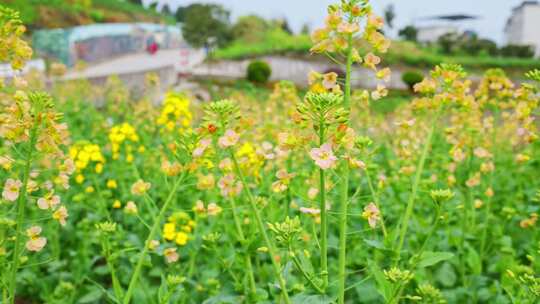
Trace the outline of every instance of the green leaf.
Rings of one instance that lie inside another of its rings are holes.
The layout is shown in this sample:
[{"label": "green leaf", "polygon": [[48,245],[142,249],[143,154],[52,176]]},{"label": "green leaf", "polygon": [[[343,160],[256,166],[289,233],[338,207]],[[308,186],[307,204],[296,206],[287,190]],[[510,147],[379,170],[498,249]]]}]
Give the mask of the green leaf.
[{"label": "green leaf", "polygon": [[457,280],[457,277],[454,269],[450,263],[446,262],[444,262],[437,272],[436,274],[436,278],[438,282],[440,282],[443,286],[447,287],[451,287],[455,285]]},{"label": "green leaf", "polygon": [[384,275],[384,274],[378,265],[373,261],[369,261],[369,266],[370,272],[373,276],[374,277],[377,284],[377,289],[383,298],[387,301],[392,297],[392,288],[391,284],[387,281]]},{"label": "green leaf", "polygon": [[377,288],[375,284],[376,283],[371,280],[356,286],[355,289],[358,298],[361,298],[364,303],[379,303],[383,301],[380,294],[377,290]]},{"label": "green leaf", "polygon": [[432,266],[440,262],[445,261],[451,259],[454,255],[453,253],[449,252],[436,252],[426,251],[421,255],[420,260],[418,264],[419,269],[420,268]]},{"label": "green leaf", "polygon": [[366,244],[367,245],[374,248],[382,250],[390,250],[390,249],[385,247],[385,246],[381,241],[377,240],[363,239],[363,240]]},{"label": "green leaf", "polygon": [[324,295],[314,295],[302,294],[298,294],[291,298],[293,304],[329,304],[334,303],[334,299],[328,296]]},{"label": "green leaf", "polygon": [[469,247],[466,259],[467,264],[471,269],[474,274],[480,274],[482,270],[482,267],[481,260],[478,253],[477,254],[476,250],[471,247]]},{"label": "green leaf", "polygon": [[79,299],[77,303],[83,304],[84,303],[98,303],[101,298],[103,294],[102,291],[97,288],[92,288],[91,290],[80,298]]},{"label": "green leaf", "polygon": [[239,297],[231,295],[224,294],[221,294],[214,296],[207,299],[202,303],[204,304],[233,304],[241,302]]},{"label": "green leaf", "polygon": [[107,265],[102,265],[100,266],[94,267],[93,272],[97,274],[102,276],[105,275],[109,274],[110,272]]}]

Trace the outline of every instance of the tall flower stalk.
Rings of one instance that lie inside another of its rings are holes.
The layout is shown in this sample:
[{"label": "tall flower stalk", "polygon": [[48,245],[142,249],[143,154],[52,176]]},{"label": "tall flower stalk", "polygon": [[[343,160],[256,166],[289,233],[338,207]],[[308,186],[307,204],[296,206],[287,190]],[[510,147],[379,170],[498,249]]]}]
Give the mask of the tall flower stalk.
[{"label": "tall flower stalk", "polygon": [[[317,53],[324,53],[334,62],[345,67],[344,92],[342,92],[337,82],[337,74],[333,73],[319,76],[315,74],[310,78],[313,91],[331,91],[343,94],[341,106],[343,111],[346,115],[342,117],[344,122],[341,129],[347,130],[351,107],[351,94],[352,68],[354,63],[360,63],[376,72],[377,78],[389,81],[389,68],[378,71],[376,66],[380,63],[380,58],[371,52],[362,57],[356,48],[358,40],[364,40],[371,45],[373,52],[385,53],[389,46],[389,42],[379,31],[383,25],[382,19],[373,15],[369,1],[350,0],[343,1],[338,5],[329,6],[325,27],[314,32],[312,38],[315,44],[311,51]],[[353,155],[347,155],[347,160],[342,161],[339,166],[340,175],[338,223],[339,232],[338,255],[338,303],[344,303],[346,286],[347,229],[349,194],[350,164],[346,161],[351,159]],[[378,99],[387,94],[387,90],[380,83],[371,95],[373,99]],[[367,19],[364,32],[360,32],[360,24],[363,19]],[[321,238],[321,244],[325,244],[327,235],[322,233]],[[321,221],[321,231],[326,231],[325,222]],[[363,95],[369,99],[369,92],[365,91]],[[326,211],[321,208],[321,220]],[[327,255],[327,253],[321,251],[321,254]],[[345,63],[341,62],[344,57]],[[318,81],[321,77],[323,81]]]},{"label": "tall flower stalk", "polygon": [[148,244],[156,238],[158,232],[163,218],[165,214],[168,210],[174,198],[177,191],[180,186],[186,175],[187,174],[178,177],[167,197],[156,218],[155,218],[149,233],[144,243],[143,244],[143,248],[139,254],[139,257],[136,264],[135,269],[132,275],[129,283],[128,288],[122,302],[125,304],[129,304],[133,295],[134,290],[138,282],[138,281],[146,255],[148,254],[149,248]]},{"label": "tall flower stalk", "polygon": [[30,132],[30,140],[26,156],[24,169],[23,173],[22,190],[17,201],[17,212],[14,250],[12,259],[9,290],[11,303],[15,303],[17,273],[19,266],[22,242],[21,240],[23,223],[25,222],[25,213],[27,202],[27,189],[30,172],[32,163],[32,159],[35,152],[35,145],[37,138],[37,132],[39,127],[36,119],[33,127]]},{"label": "tall flower stalk", "polygon": [[[349,198],[349,179],[350,173],[348,164],[344,163],[342,167],[342,179],[340,189],[340,199],[339,222],[339,244],[338,267],[338,303],[345,303],[346,268],[346,256],[347,234],[347,218]],[[348,41],[346,68],[345,90],[344,92],[343,107],[350,113],[351,84],[352,62],[353,64],[352,53],[353,48],[352,43],[352,34],[349,34],[347,39]],[[352,22],[352,14],[349,18],[349,22]]]},{"label": "tall flower stalk", "polygon": [[408,200],[405,212],[400,222],[398,237],[395,249],[395,267],[401,258],[401,253],[411,217],[412,216],[420,182],[424,169],[425,163],[430,149],[433,136],[435,128],[435,124],[437,123],[439,115],[436,115],[432,122],[428,132],[428,134],[422,150],[418,164],[417,170],[415,176],[412,186],[411,193]]},{"label": "tall flower stalk", "polygon": [[[243,231],[238,214],[237,208],[234,197],[230,199],[232,212],[236,230],[238,235],[238,239],[243,246],[247,249],[247,240]],[[256,284],[254,276],[253,268],[250,255],[246,252],[244,257],[247,270],[247,277],[249,288],[250,296],[254,296],[256,293]]]},{"label": "tall flower stalk", "polygon": [[[12,260],[9,270],[4,273],[9,296],[9,303],[15,303],[16,294],[17,274],[23,249],[24,227],[33,220],[28,218],[26,210],[32,206],[30,203],[33,199],[31,195],[39,190],[38,186],[48,190],[36,202],[39,209],[45,212],[50,212],[50,216],[64,226],[68,215],[66,207],[60,204],[60,197],[54,194],[54,185],[51,180],[37,181],[39,176],[34,169],[40,169],[45,158],[49,163],[46,168],[64,189],[68,187],[69,175],[73,174],[74,168],[72,160],[63,153],[62,147],[68,143],[69,137],[66,124],[58,123],[62,115],[56,112],[51,97],[45,93],[39,92],[25,93],[18,91],[13,98],[13,102],[2,109],[2,140],[10,142],[17,157],[21,157],[22,169],[15,165],[16,169],[12,170],[17,176],[7,180],[1,197],[8,201],[16,201],[16,216]],[[27,241],[26,248],[29,252],[39,252],[47,245],[47,239],[40,235],[43,229],[39,226],[33,225],[26,230]],[[22,182],[18,179],[22,174]]]},{"label": "tall flower stalk", "polygon": [[291,303],[289,298],[287,289],[286,282],[281,272],[281,267],[276,258],[277,256],[275,247],[273,243],[270,239],[267,232],[257,205],[257,203],[247,183],[236,158],[233,150],[229,148],[229,153],[234,165],[235,171],[241,182],[246,193],[251,212],[255,219],[259,232],[262,235],[263,241],[267,248],[269,253],[275,275],[277,279],[281,289],[281,293],[285,303]]},{"label": "tall flower stalk", "polygon": [[[322,280],[322,285],[321,290],[324,291],[328,285],[328,259],[327,254],[328,248],[328,244],[327,240],[328,236],[328,229],[326,197],[325,172],[323,168],[319,168],[319,188],[320,195],[319,195],[321,216],[320,255],[321,274]],[[325,123],[323,120],[319,125],[319,143],[322,147],[325,141]]]},{"label": "tall flower stalk", "polygon": [[[240,166],[233,148],[237,143],[240,137],[232,127],[232,126],[240,117],[238,106],[233,101],[227,100],[221,100],[205,106],[205,115],[203,125],[205,130],[214,136],[221,135],[218,140],[218,147],[228,152],[229,157],[232,162],[233,174],[228,174],[222,177],[219,183],[221,190],[221,194],[226,197],[234,197],[244,192],[250,208],[251,214],[255,219],[258,230],[262,237],[263,242],[267,249],[271,260],[273,271],[281,290],[281,294],[285,303],[291,303],[288,293],[285,279],[282,274],[281,266],[276,259],[278,257],[275,245],[269,237],[255,198],[249,186]],[[245,240],[239,221],[236,214],[236,206],[233,204],[233,215],[235,219],[235,223],[241,239]],[[252,293],[256,289],[254,278],[250,273],[248,279]],[[253,272],[251,262],[248,255],[246,258],[246,265],[251,273]],[[240,184],[235,180],[236,176],[240,180]]]}]

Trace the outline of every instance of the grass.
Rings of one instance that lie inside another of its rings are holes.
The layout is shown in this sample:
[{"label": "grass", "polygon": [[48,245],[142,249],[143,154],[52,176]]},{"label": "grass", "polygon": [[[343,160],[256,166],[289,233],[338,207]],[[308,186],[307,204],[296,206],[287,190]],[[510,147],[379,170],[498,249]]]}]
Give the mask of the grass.
[{"label": "grass", "polygon": [[527,70],[540,67],[540,60],[535,58],[525,58],[497,57],[486,55],[472,56],[464,54],[456,55],[448,55],[440,54],[435,48],[423,48],[411,42],[399,41],[394,41],[388,53],[385,57],[385,61],[393,65],[404,65],[416,67],[425,67],[429,68],[442,63],[452,63],[459,64],[467,68],[472,69],[499,68]]},{"label": "grass", "polygon": [[[540,60],[533,58],[523,58],[495,57],[484,55],[476,56],[464,55],[456,55],[452,56],[440,54],[433,48],[421,47],[414,43],[403,41],[393,41],[389,53],[384,56],[385,62],[391,65],[401,65],[413,67],[421,67],[430,68],[444,62],[459,64],[467,68],[472,69],[500,68],[522,70],[528,70],[536,68],[540,68]],[[302,54],[308,58],[316,58],[308,55],[312,44],[308,35],[291,35],[281,30],[277,29],[268,32],[261,41],[253,43],[240,40],[236,40],[228,46],[215,50],[212,54],[212,58],[217,59],[236,60],[256,57],[265,55],[288,54]]]},{"label": "grass", "polygon": [[306,35],[291,35],[280,29],[273,29],[268,32],[260,42],[248,42],[241,40],[236,40],[231,44],[224,48],[217,49],[212,53],[212,57],[216,59],[240,59],[265,55],[272,54],[287,54],[291,53],[300,54],[308,52],[311,45],[310,37]]},{"label": "grass", "polygon": [[[227,98],[231,96],[246,96],[254,100],[260,100],[262,105],[267,100],[272,93],[273,89],[273,83],[269,83],[264,85],[256,85],[246,80],[226,81],[220,81],[210,80],[206,79],[199,82],[202,87],[209,92],[213,100],[218,100]],[[400,106],[410,102],[413,97],[412,93],[406,90],[389,90],[389,95],[375,102],[370,103],[370,108],[374,114],[379,114],[384,115],[392,113]],[[298,94],[303,98],[307,92],[306,89],[299,89]]]},{"label": "grass", "polygon": [[3,5],[19,11],[23,21],[30,29],[67,27],[85,24],[108,22],[144,22],[175,23],[174,19],[170,16],[166,16],[138,5],[126,1],[112,0],[94,0],[84,4],[80,2],[72,3],[74,1],[58,0],[3,0]]}]

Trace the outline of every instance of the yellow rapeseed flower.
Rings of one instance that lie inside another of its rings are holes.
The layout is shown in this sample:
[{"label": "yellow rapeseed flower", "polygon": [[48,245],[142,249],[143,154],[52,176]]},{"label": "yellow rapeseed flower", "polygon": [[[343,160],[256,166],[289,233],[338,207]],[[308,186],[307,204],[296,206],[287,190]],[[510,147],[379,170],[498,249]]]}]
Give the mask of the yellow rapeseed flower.
[{"label": "yellow rapeseed flower", "polygon": [[107,188],[111,189],[115,189],[117,188],[117,184],[116,180],[111,179],[109,180],[108,180],[106,185],[107,187]]},{"label": "yellow rapeseed flower", "polygon": [[113,203],[113,207],[114,209],[118,209],[122,207],[120,200],[115,200]]},{"label": "yellow rapeseed flower", "polygon": [[85,179],[83,175],[82,174],[78,174],[75,178],[75,180],[78,184],[82,184],[83,183]]},{"label": "yellow rapeseed flower", "polygon": [[184,232],[178,232],[176,235],[175,241],[177,245],[183,246],[187,244],[188,239],[188,235]]},{"label": "yellow rapeseed flower", "polygon": [[163,236],[166,240],[171,241],[176,238],[176,225],[173,223],[167,223],[164,225],[163,232]]}]

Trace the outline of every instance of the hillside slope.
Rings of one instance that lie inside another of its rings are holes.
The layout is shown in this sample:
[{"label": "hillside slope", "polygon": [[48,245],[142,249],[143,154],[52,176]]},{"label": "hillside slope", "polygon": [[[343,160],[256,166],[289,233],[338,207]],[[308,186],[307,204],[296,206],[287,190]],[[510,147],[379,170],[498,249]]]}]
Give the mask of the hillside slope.
[{"label": "hillside slope", "polygon": [[35,29],[67,27],[86,24],[112,22],[142,22],[165,23],[174,23],[174,19],[138,5],[126,1],[116,0],[0,0],[0,4],[14,9],[20,12],[23,21],[31,31]]}]

